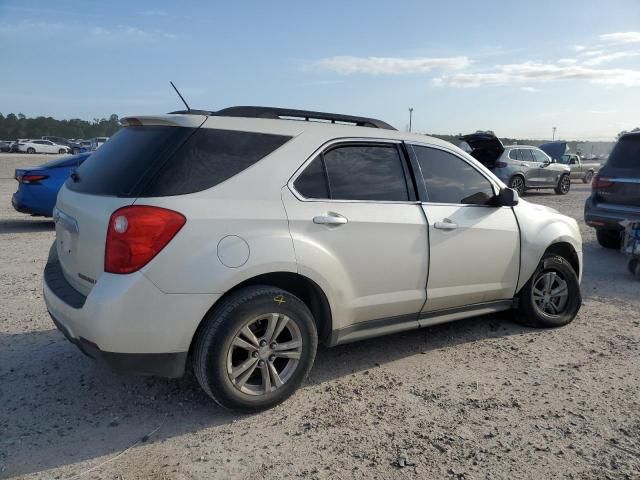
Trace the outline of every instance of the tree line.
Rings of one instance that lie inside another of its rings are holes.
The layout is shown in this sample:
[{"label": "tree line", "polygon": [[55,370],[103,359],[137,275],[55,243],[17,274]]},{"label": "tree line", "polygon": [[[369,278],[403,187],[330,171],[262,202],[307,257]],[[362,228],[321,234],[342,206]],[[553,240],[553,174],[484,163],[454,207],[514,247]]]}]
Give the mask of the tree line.
[{"label": "tree line", "polygon": [[11,113],[4,115],[0,112],[0,140],[14,140],[19,138],[34,139],[44,136],[58,136],[70,139],[88,139],[103,136],[109,137],[115,133],[120,127],[118,115],[113,114],[108,118],[96,118],[91,121],[78,119],[62,120],[41,116],[33,118],[28,118],[22,113],[15,114]]}]

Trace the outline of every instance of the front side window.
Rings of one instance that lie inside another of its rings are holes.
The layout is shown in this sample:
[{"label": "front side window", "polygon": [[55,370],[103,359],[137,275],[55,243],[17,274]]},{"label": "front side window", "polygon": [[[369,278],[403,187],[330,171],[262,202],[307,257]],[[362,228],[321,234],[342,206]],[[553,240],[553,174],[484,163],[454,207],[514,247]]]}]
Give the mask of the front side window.
[{"label": "front side window", "polygon": [[538,150],[532,150],[532,152],[537,162],[543,163],[551,161],[550,160],[542,151]]},{"label": "front side window", "polygon": [[294,184],[297,191],[307,198],[364,201],[409,201],[409,191],[400,154],[395,144],[366,145],[362,143],[335,147],[325,152],[309,164],[305,170],[296,180]]},{"label": "front side window", "polygon": [[438,203],[486,205],[494,195],[492,185],[487,179],[468,163],[452,153],[429,147],[413,146],[424,179],[427,192],[428,202]]}]

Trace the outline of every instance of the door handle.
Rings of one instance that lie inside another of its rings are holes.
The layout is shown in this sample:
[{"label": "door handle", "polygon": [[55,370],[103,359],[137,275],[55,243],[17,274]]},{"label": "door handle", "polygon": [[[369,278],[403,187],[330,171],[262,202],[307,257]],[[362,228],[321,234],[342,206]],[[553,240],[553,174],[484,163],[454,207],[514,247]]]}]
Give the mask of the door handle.
[{"label": "door handle", "polygon": [[327,225],[342,225],[348,223],[348,219],[340,214],[330,212],[325,215],[315,216],[312,221],[316,224]]},{"label": "door handle", "polygon": [[446,218],[442,220],[444,221],[436,222],[434,224],[434,228],[444,230],[453,230],[458,228],[458,225],[447,218]]}]

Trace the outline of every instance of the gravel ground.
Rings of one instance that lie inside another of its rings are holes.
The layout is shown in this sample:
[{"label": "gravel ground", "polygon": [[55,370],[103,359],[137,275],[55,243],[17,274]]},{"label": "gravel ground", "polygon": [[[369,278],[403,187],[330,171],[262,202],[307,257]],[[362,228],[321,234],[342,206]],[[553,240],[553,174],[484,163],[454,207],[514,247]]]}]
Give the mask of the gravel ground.
[{"label": "gravel ground", "polygon": [[201,392],[192,375],[176,380],[119,376],[86,358],[53,327],[42,302],[41,274],[54,233],[51,222],[15,213],[9,201],[16,187],[12,169],[44,161],[42,156],[4,154],[0,156],[0,422],[0,478],[192,479],[197,478],[459,478],[562,478],[573,479],[640,478],[640,283],[627,274],[625,257],[597,246],[593,231],[582,223],[582,207],[590,187],[576,182],[566,198],[547,193],[531,193],[526,199],[557,208],[581,221],[585,256],[584,305],[577,319],[567,327],[553,330],[534,330],[513,324],[507,316],[486,316],[320,351],[308,382],[286,403],[259,415],[233,415],[221,410]]}]

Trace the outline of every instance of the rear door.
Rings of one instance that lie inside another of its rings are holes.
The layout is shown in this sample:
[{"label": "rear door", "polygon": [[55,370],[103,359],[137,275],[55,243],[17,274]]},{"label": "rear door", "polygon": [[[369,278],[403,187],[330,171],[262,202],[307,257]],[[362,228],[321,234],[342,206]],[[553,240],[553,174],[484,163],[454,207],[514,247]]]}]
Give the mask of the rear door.
[{"label": "rear door", "polygon": [[317,272],[329,282],[343,313],[338,320],[342,327],[378,319],[417,326],[417,315],[424,303],[428,258],[427,226],[424,215],[416,197],[400,142],[386,141],[341,141],[332,142],[305,164],[282,192],[296,254],[302,273]]},{"label": "rear door", "polygon": [[430,248],[427,299],[423,312],[429,312],[509,299],[513,298],[518,277],[520,256],[519,228],[512,208],[491,206],[488,201],[494,196],[496,187],[484,174],[467,160],[447,150],[430,146],[414,144],[412,148],[420,174],[426,186],[426,199],[421,203],[428,222]]}]

